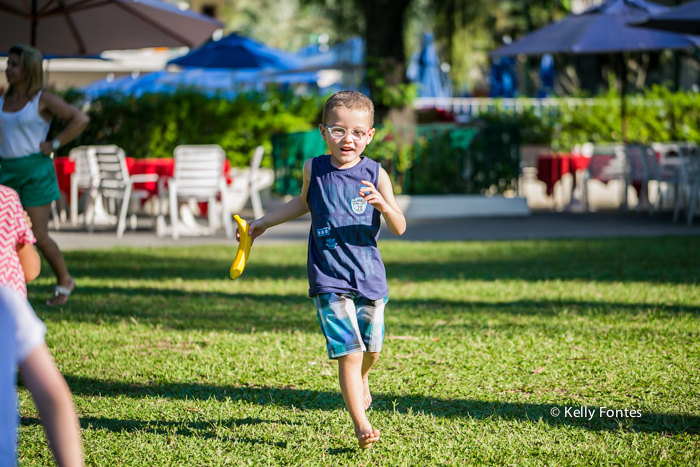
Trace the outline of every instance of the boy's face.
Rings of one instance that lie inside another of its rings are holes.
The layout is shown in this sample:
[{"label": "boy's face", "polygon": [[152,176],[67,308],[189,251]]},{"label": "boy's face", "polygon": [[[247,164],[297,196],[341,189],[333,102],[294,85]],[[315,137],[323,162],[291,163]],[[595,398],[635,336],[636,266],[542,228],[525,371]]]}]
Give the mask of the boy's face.
[{"label": "boy's face", "polygon": [[[318,125],[321,133],[331,152],[334,167],[342,169],[352,167],[359,163],[361,154],[372,139],[375,131],[371,126],[370,116],[366,111],[350,110],[343,107],[338,107],[327,114],[327,120],[325,125]],[[341,135],[344,129],[345,135]]]}]

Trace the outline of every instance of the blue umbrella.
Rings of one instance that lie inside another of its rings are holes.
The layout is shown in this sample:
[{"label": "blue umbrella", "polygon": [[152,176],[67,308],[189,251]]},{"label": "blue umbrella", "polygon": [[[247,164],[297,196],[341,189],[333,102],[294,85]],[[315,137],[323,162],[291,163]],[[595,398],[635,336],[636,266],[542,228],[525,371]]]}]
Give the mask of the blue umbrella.
[{"label": "blue umbrella", "polygon": [[321,51],[320,46],[313,44],[305,47],[297,51],[295,55],[303,60],[304,64],[304,69],[338,69],[348,67],[356,67],[364,65],[365,46],[363,38],[358,37],[354,37],[345,41],[329,47],[325,51]]},{"label": "blue umbrella", "polygon": [[631,26],[649,28],[663,30],[677,33],[694,34],[700,34],[700,0],[696,0],[672,8],[668,11],[647,16],[640,20],[628,24]]},{"label": "blue umbrella", "polygon": [[217,41],[211,41],[183,56],[172,60],[168,63],[184,67],[203,68],[238,69],[260,69],[269,68],[285,70],[298,69],[302,68],[303,64],[302,60],[287,52],[269,47],[246,37],[233,33]]},{"label": "blue umbrella", "polygon": [[[335,44],[329,47],[316,44],[307,45],[296,52],[295,56],[303,60],[303,71],[321,71],[329,84],[325,89],[329,92],[333,90],[356,90],[367,93],[369,91],[363,88],[363,84],[365,53],[365,47],[364,40],[359,37],[353,37],[345,41]],[[334,70],[340,73],[329,72],[327,70]]]},{"label": "blue umbrella", "polygon": [[154,92],[163,92],[167,87],[158,83],[157,80],[167,74],[167,71],[163,70],[136,76],[130,75],[112,79],[103,79],[82,87],[80,89],[85,95],[88,100],[93,100],[105,94],[112,93],[118,93],[126,95],[140,96],[145,93]]},{"label": "blue umbrella", "polygon": [[418,93],[419,97],[452,97],[451,83],[448,76],[441,69],[441,63],[435,46],[433,34],[429,32],[424,34],[422,50],[417,54],[414,54],[407,70],[407,76],[409,80],[418,83],[419,87]]},{"label": "blue umbrella", "polygon": [[164,93],[169,94],[181,89],[191,89],[208,96],[221,95],[227,98],[232,98],[241,92],[250,91],[262,91],[268,83],[285,84],[308,84],[315,86],[318,79],[318,73],[311,72],[299,73],[268,73],[261,71],[236,71],[216,69],[186,69],[181,72],[170,72],[163,70],[134,77],[126,76],[110,80],[101,80],[80,88],[89,101],[108,93],[118,93],[138,97],[146,93]]},{"label": "blue umbrella", "polygon": [[524,36],[511,44],[500,48],[488,54],[493,57],[524,55],[536,55],[564,53],[583,54],[621,53],[627,51],[649,51],[653,50],[693,48],[700,46],[700,38],[679,34],[632,27],[628,23],[650,14],[659,14],[669,9],[643,0],[609,0],[576,15],[571,15],[558,22],[553,23]]},{"label": "blue umbrella", "polygon": [[511,98],[516,97],[517,91],[517,78],[515,72],[515,60],[510,57],[504,57],[495,59],[491,67],[491,73],[489,78],[490,86],[489,97],[500,97]]},{"label": "blue umbrella", "polygon": [[[626,51],[643,51],[692,48],[700,46],[700,38],[686,35],[633,27],[627,24],[646,15],[664,13],[668,8],[642,0],[608,0],[603,3],[593,7],[580,14],[568,16],[562,20],[544,27],[524,36],[511,44],[492,51],[489,55],[493,57],[524,55],[536,55],[565,53],[582,54],[617,53],[620,57],[621,77],[626,76],[626,66],[621,54]],[[626,142],[626,121],[625,108],[626,80],[622,79],[621,101],[622,131],[622,140]]]},{"label": "blue umbrella", "polygon": [[556,72],[555,72],[553,56],[550,54],[544,54],[541,59],[540,66],[540,73],[541,85],[536,96],[541,98],[548,97],[553,91]]}]

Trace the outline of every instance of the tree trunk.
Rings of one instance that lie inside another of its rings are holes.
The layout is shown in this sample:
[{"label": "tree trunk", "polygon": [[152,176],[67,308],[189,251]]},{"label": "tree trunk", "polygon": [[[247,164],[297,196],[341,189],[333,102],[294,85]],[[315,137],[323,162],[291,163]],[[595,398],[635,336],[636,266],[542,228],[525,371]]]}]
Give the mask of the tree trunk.
[{"label": "tree trunk", "polygon": [[367,78],[369,90],[375,105],[375,114],[377,122],[381,122],[389,110],[389,106],[382,102],[382,95],[387,89],[391,89],[405,83],[406,59],[404,49],[404,34],[405,14],[411,0],[356,0],[365,18],[366,30],[365,29]]}]

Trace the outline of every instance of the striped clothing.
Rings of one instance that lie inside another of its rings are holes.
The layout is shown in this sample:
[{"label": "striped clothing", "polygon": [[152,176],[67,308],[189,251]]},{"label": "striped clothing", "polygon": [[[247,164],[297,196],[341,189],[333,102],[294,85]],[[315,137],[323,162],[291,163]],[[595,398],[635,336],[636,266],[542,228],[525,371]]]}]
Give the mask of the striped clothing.
[{"label": "striped clothing", "polygon": [[23,270],[16,250],[19,243],[34,244],[36,240],[26,221],[23,210],[17,192],[0,184],[0,285],[7,285],[26,298],[27,296],[26,284]]}]

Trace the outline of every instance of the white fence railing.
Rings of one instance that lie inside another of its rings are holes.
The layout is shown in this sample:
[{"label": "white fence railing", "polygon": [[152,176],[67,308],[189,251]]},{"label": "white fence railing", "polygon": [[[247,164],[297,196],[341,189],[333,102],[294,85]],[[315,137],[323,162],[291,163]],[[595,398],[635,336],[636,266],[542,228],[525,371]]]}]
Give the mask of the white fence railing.
[{"label": "white fence railing", "polygon": [[456,115],[462,115],[477,116],[483,113],[487,113],[494,109],[511,110],[519,114],[526,109],[532,109],[536,115],[545,115],[555,113],[559,107],[564,106],[571,108],[586,106],[603,105],[609,101],[591,98],[418,98],[414,103],[414,108],[421,109],[436,108],[450,112]]}]

